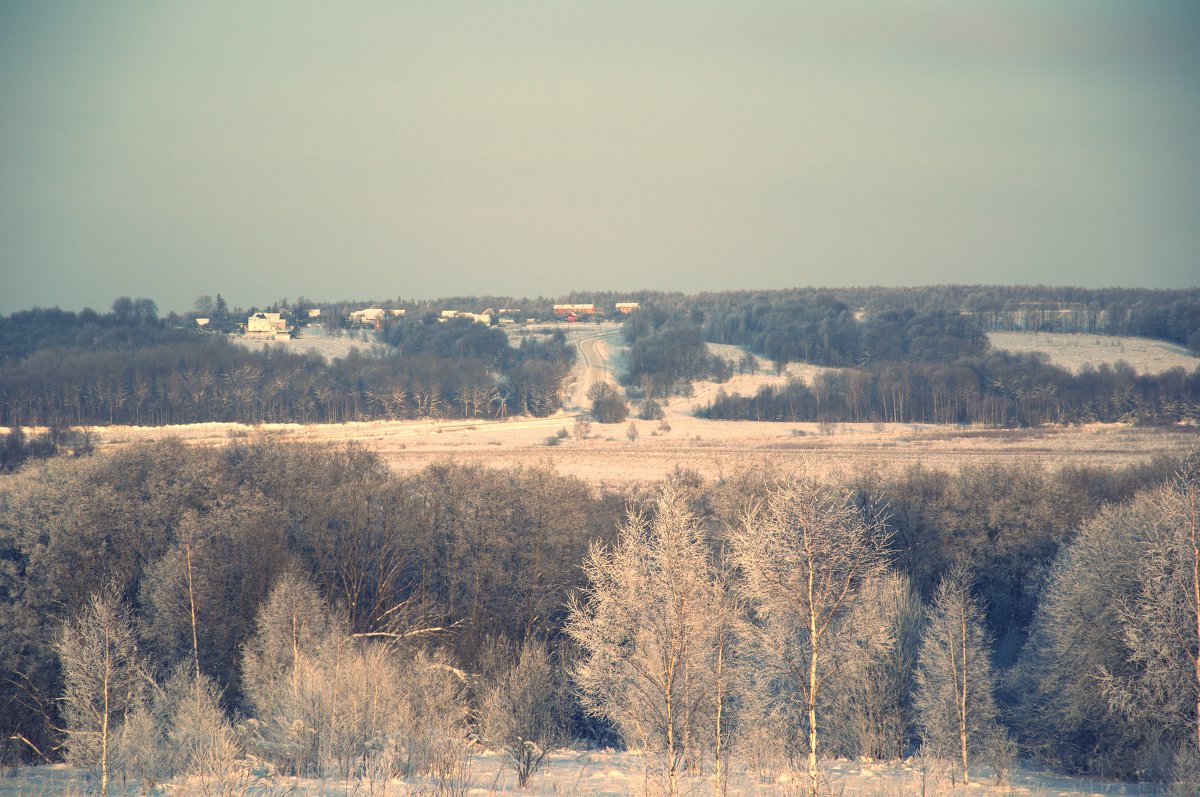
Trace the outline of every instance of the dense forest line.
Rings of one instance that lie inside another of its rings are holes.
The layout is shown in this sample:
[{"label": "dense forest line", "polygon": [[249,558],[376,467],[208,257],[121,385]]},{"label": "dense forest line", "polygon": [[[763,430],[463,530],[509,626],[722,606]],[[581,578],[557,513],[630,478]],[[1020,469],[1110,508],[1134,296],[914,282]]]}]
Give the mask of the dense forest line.
[{"label": "dense forest line", "polygon": [[1094,422],[1161,424],[1200,421],[1200,365],[1189,374],[1180,367],[1161,374],[1139,375],[1125,363],[1089,368],[1076,375],[1048,363],[1043,356],[989,351],[986,335],[971,316],[939,310],[924,312],[885,310],[858,320],[841,303],[820,300],[808,306],[758,306],[756,312],[708,315],[699,320],[652,308],[633,315],[623,325],[631,348],[624,380],[650,396],[666,396],[685,390],[692,380],[727,381],[734,371],[744,372],[758,367],[752,356],[734,363],[709,354],[703,340],[738,344],[775,361],[777,369],[793,360],[830,366],[808,384],[795,378],[782,387],[765,386],[752,396],[722,393],[697,413],[705,418],[727,420],[971,424],[998,427]]},{"label": "dense forest line", "polygon": [[[708,418],[966,423],[1000,426],[1097,420],[1163,423],[1195,419],[1200,398],[1195,372],[1139,377],[1121,366],[1072,376],[1035,358],[989,353],[986,330],[1019,328],[1143,335],[1190,345],[1200,329],[1200,300],[1193,291],[1103,290],[1032,287],[937,286],[925,288],[808,289],[710,294],[633,293],[644,306],[623,322],[630,355],[622,380],[649,399],[687,391],[695,379],[725,380],[736,370],[755,366],[750,356],[737,364],[707,352],[704,342],[735,344],[774,361],[779,369],[794,361],[852,369],[808,387],[797,383],[749,397],[722,396],[706,410]],[[414,303],[412,316],[387,317],[373,351],[328,362],[314,355],[293,355],[277,349],[249,350],[231,344],[226,336],[188,328],[192,315],[159,317],[153,300],[121,297],[107,314],[35,309],[0,318],[0,425],[167,424],[215,421],[311,423],[378,419],[502,417],[511,414],[548,415],[560,407],[560,390],[576,355],[563,336],[511,348],[501,330],[458,319],[438,324],[436,302]],[[219,297],[202,297],[197,306],[227,327],[240,316]],[[532,317],[553,317],[551,299],[520,301]],[[570,301],[593,300],[599,309],[630,294],[571,294]],[[344,325],[346,303],[327,306],[321,323]],[[466,306],[497,297],[460,297],[442,302]]]},{"label": "dense forest line", "polygon": [[725,359],[711,354],[705,344],[698,327],[679,317],[672,317],[659,310],[650,309],[632,314],[622,325],[623,338],[629,345],[626,368],[620,375],[621,382],[638,389],[647,398],[668,397],[679,392],[687,392],[693,382],[702,380],[727,381],[734,373],[734,366]]},{"label": "dense forest line", "polygon": [[[765,633],[779,650],[807,651],[803,630],[775,624],[769,574],[800,570],[757,570],[785,553],[804,527],[859,533],[877,557],[837,616],[821,666],[832,667],[829,693],[821,699],[822,755],[895,757],[939,737],[927,700],[939,619],[957,594],[978,618],[978,651],[996,677],[982,685],[995,710],[973,756],[1003,764],[1009,746],[1065,769],[1123,777],[1168,778],[1197,726],[1183,661],[1199,654],[1196,639],[1159,661],[1152,635],[1195,628],[1195,607],[1177,601],[1174,578],[1183,577],[1188,513],[1197,511],[1194,477],[1177,478],[1181,463],[1161,461],[1123,469],[978,466],[952,472],[914,468],[899,474],[866,472],[841,485],[787,482],[764,469],[750,469],[713,484],[681,469],[657,489],[599,490],[544,468],[498,470],[446,463],[398,476],[361,448],[282,443],[266,436],[216,449],[193,449],[173,441],[30,465],[0,481],[0,719],[7,755],[25,759],[63,749],[77,762],[94,762],[95,749],[70,734],[82,657],[96,622],[125,629],[154,692],[113,721],[143,723],[119,725],[134,768],[137,733],[164,733],[156,701],[203,711],[232,749],[254,750],[287,771],[357,772],[384,737],[341,737],[331,716],[305,714],[309,743],[287,735],[299,708],[288,695],[339,702],[348,717],[368,684],[390,705],[388,738],[435,726],[452,739],[502,726],[488,684],[541,675],[538,690],[559,701],[544,717],[556,736],[608,743],[632,733],[617,684],[588,677],[641,637],[613,646],[592,644],[613,628],[652,629],[657,609],[604,601],[605,583],[667,596],[666,575],[708,597],[688,605],[726,611],[706,583],[731,566],[725,582],[762,606],[731,625],[730,661],[758,661],[755,672],[771,672],[748,639]],[[725,739],[743,759],[772,751],[802,761],[809,749],[800,686],[781,676],[730,696]],[[689,747],[676,762],[718,757],[701,731],[720,692],[704,658],[694,661],[693,683],[673,699],[695,699]],[[695,653],[724,625],[687,615],[696,624]],[[837,669],[843,643],[866,668]],[[640,619],[631,624],[603,614],[623,605]],[[329,682],[337,660],[349,680]],[[862,628],[892,629],[868,640]],[[1151,617],[1157,625],[1131,626],[1137,617]],[[379,730],[362,719],[355,734]],[[307,631],[291,640],[301,616]],[[562,688],[569,675],[581,691]]]},{"label": "dense forest line", "polygon": [[936,311],[968,315],[984,332],[1021,330],[1149,337],[1174,343],[1200,353],[1200,289],[1086,288],[1067,286],[1023,285],[937,285],[900,287],[880,286],[726,291],[695,294],[655,291],[578,291],[560,298],[459,297],[431,302],[394,302],[399,306],[414,307],[419,312],[431,312],[440,307],[522,307],[522,316],[550,319],[553,303],[595,303],[598,309],[605,312],[617,302],[638,301],[644,308],[656,308],[670,315],[687,315],[700,322],[714,321],[713,327],[705,327],[705,338],[713,342],[747,343],[721,338],[742,322],[738,318],[756,319],[780,310],[792,315],[821,320],[826,311],[843,305],[852,314],[861,310],[864,318],[883,313],[920,314]]},{"label": "dense forest line", "polygon": [[[984,332],[1016,330],[1134,336],[1165,340],[1200,352],[1200,297],[1196,289],[1156,290],[1129,288],[1089,289],[1075,287],[942,285],[898,288],[879,287],[701,294],[692,304],[711,324],[705,335],[716,342],[749,342],[718,339],[725,335],[748,336],[769,330],[777,319],[771,317],[782,310],[786,314],[837,326],[840,313],[860,311],[867,317],[885,313],[920,314],[939,310],[969,316]],[[820,336],[809,334],[805,336],[814,345]]]},{"label": "dense forest line", "polygon": [[715,342],[741,345],[782,365],[796,361],[839,367],[885,362],[946,361],[981,354],[987,349],[987,337],[974,319],[953,310],[939,308],[922,312],[889,310],[869,313],[859,319],[847,304],[825,297],[820,297],[812,303],[758,304],[723,312],[716,310],[703,314],[703,332],[705,339]]},{"label": "dense forest line", "polygon": [[[41,349],[17,362],[0,366],[0,425],[173,424],[214,421],[263,422],[339,422],[378,419],[499,417],[509,414],[549,415],[560,406],[560,388],[576,356],[561,336],[542,343],[530,342],[513,349],[502,331],[457,319],[443,324],[412,321],[393,326],[388,333],[391,346],[383,357],[358,353],[327,363],[318,356],[294,354],[273,346],[254,351],[229,342],[225,337],[178,332],[182,339],[100,346],[93,339],[85,345]],[[129,334],[140,336],[141,325]]]},{"label": "dense forest line", "polygon": [[795,379],[780,387],[764,386],[753,397],[721,392],[698,414],[713,419],[781,421],[878,422],[964,424],[1004,427],[1090,422],[1156,424],[1200,422],[1200,365],[1190,373],[1179,367],[1160,374],[1139,375],[1125,363],[1086,369],[1074,375],[1036,355],[995,352],[941,363],[882,363],[860,368],[821,372],[810,385]]}]

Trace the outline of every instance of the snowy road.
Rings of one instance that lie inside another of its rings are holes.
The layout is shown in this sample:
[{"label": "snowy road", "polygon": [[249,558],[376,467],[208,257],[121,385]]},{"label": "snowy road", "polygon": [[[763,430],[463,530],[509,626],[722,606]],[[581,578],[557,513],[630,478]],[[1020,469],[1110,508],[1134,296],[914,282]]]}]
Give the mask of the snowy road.
[{"label": "snowy road", "polygon": [[620,335],[620,330],[591,333],[576,340],[575,344],[580,354],[580,359],[575,368],[576,372],[574,385],[566,404],[566,408],[582,411],[588,404],[587,393],[593,385],[599,382],[615,382],[609,362],[610,350],[606,340]]}]

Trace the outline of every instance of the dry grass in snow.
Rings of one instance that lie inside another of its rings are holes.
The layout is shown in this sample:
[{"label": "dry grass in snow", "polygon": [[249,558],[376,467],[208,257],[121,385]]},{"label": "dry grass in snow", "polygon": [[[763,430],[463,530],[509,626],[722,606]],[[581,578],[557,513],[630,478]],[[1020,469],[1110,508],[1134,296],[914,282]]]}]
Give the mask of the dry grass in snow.
[{"label": "dry grass in snow", "polygon": [[1157,455],[1180,456],[1198,447],[1200,435],[1195,427],[1139,428],[1116,423],[1029,429],[995,429],[906,424],[840,424],[709,421],[688,415],[684,399],[668,402],[666,422],[633,420],[638,436],[632,443],[627,436],[628,423],[609,425],[591,423],[586,439],[577,435],[578,412],[563,412],[547,418],[516,417],[501,421],[379,421],[325,425],[213,423],[166,427],[90,427],[99,449],[173,437],[193,445],[221,446],[263,435],[286,441],[355,442],[375,451],[397,471],[410,472],[449,458],[498,468],[541,463],[596,484],[646,483],[660,480],[678,467],[691,469],[708,479],[720,479],[746,467],[764,466],[780,474],[822,472],[837,475],[867,468],[893,470],[919,463],[938,468],[956,468],[967,464],[1031,462],[1053,467],[1067,464],[1116,466],[1148,461]]}]

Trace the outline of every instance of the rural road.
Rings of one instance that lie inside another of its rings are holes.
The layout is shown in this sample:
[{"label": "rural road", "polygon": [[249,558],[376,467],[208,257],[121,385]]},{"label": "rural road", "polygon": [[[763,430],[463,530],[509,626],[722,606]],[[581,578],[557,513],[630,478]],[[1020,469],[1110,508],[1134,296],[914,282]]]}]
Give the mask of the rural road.
[{"label": "rural road", "polygon": [[574,386],[567,405],[581,410],[588,406],[588,392],[594,383],[607,381],[615,382],[608,364],[608,348],[606,339],[617,337],[622,333],[618,330],[604,332],[588,333],[574,342],[580,354],[581,361],[576,367],[577,373]]}]

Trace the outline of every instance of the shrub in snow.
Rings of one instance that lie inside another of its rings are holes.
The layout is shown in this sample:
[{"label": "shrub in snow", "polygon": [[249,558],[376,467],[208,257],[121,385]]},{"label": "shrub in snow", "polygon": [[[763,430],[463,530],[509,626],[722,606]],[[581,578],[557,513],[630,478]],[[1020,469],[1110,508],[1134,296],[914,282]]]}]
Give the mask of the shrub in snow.
[{"label": "shrub in snow", "polygon": [[492,675],[482,689],[479,702],[478,729],[481,737],[488,745],[504,751],[517,773],[519,788],[524,788],[532,775],[539,769],[550,752],[566,740],[562,728],[562,685],[554,670],[549,656],[539,642],[531,640],[523,645],[515,660]]}]

